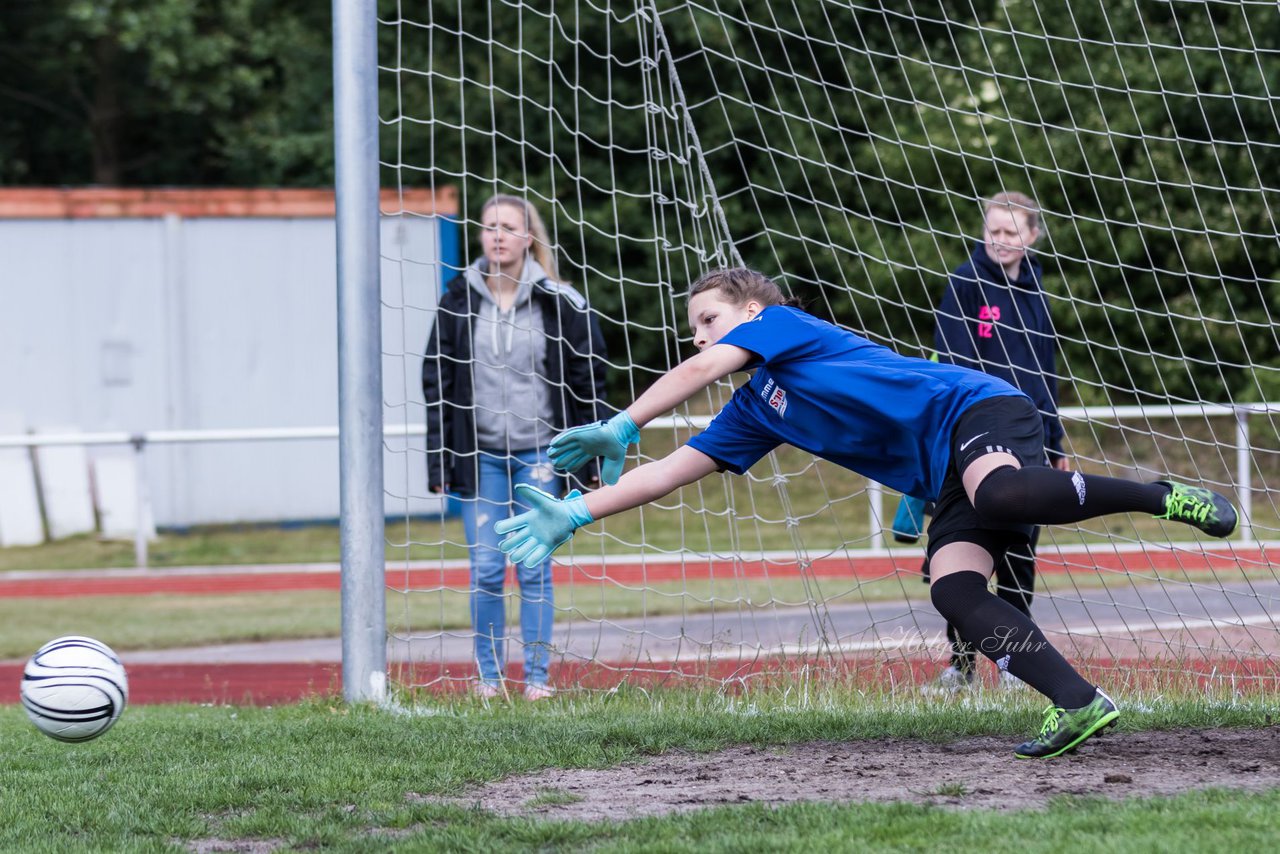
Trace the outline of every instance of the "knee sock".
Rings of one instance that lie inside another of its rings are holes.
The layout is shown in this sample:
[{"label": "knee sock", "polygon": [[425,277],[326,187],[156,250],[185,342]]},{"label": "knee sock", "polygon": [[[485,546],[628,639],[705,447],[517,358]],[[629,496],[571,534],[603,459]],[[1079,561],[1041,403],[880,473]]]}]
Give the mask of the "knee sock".
[{"label": "knee sock", "polygon": [[984,520],[1006,524],[1060,524],[1076,522],[1114,513],[1133,512],[1162,513],[1169,488],[1156,483],[1146,484],[1103,476],[1061,471],[1045,467],[1018,468],[1007,466],[995,470],[983,480],[975,495],[974,507]]},{"label": "knee sock", "polygon": [[950,574],[934,582],[931,589],[931,599],[940,614],[957,628],[960,635],[998,665],[1051,699],[1055,705],[1065,709],[1076,709],[1087,705],[1095,696],[1096,688],[1077,673],[1028,617],[990,592],[983,574],[973,571],[963,571]]}]

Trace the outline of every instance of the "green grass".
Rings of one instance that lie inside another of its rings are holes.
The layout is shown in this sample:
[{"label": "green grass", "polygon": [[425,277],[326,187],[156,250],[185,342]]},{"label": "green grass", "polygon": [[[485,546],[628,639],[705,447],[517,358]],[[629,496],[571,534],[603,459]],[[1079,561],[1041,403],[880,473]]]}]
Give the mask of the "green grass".
[{"label": "green grass", "polygon": [[[112,732],[96,742],[69,746],[40,737],[15,706],[0,709],[0,851],[181,851],[190,840],[278,840],[291,850],[376,851],[468,851],[603,850],[607,851],[906,850],[944,846],[950,851],[1171,850],[1267,850],[1272,843],[1280,793],[1195,793],[1172,798],[1117,803],[1078,798],[1056,801],[1048,810],[1023,812],[951,811],[925,806],[800,804],[778,808],[751,805],[624,822],[581,823],[498,817],[466,807],[431,802],[430,795],[461,795],[469,785],[546,768],[605,767],[676,749],[708,751],[734,744],[776,745],[817,740],[851,740],[895,736],[942,742],[976,734],[1022,735],[1039,721],[1033,704],[988,710],[861,696],[851,689],[834,689],[803,708],[779,694],[753,697],[751,705],[715,694],[626,692],[485,709],[469,701],[424,709],[435,714],[402,715],[322,701],[277,708],[143,706],[130,709]],[[1189,698],[1126,715],[1126,728],[1267,725],[1265,707]],[[547,803],[564,803],[565,792],[541,792]]]},{"label": "green grass", "polygon": [[[335,562],[340,559],[339,531],[336,525],[315,525],[292,527],[240,525],[199,526],[183,532],[165,532],[149,546],[148,563],[153,567],[287,563]],[[133,542],[100,539],[93,535],[79,535],[35,546],[0,548],[0,571],[31,570],[60,570],[131,567],[135,565]]]},{"label": "green grass", "polygon": [[[656,559],[685,550],[732,554],[736,552],[794,550],[797,539],[812,556],[869,547],[866,500],[860,497],[798,515],[799,527],[794,531],[775,517],[765,522],[744,510],[732,515],[722,508],[696,512],[688,507],[652,507],[634,510],[586,527],[574,540],[574,554],[589,560],[592,556],[646,551]],[[340,559],[340,537],[337,525],[318,524],[299,526],[240,525],[199,526],[183,531],[166,531],[149,547],[148,564],[155,567],[314,563],[337,563]],[[134,567],[135,561],[133,543],[82,535],[34,546],[0,548],[0,571],[67,570]],[[459,519],[388,521],[386,558],[390,567],[410,562],[465,559],[467,555]],[[1078,528],[1053,528],[1052,545],[1065,547],[1109,542],[1189,540],[1198,535],[1183,526],[1115,515]],[[1266,505],[1254,517],[1259,537],[1272,537],[1279,528]],[[896,496],[888,493],[885,504],[886,516],[896,508]],[[912,547],[897,546],[900,553],[912,554]],[[753,503],[759,512],[762,499]]]},{"label": "green grass", "polygon": [[[81,634],[107,639],[117,651],[240,642],[338,636],[340,630],[339,595],[336,591],[276,591],[232,594],[0,598],[0,659],[25,657],[50,638],[63,634]],[[697,612],[756,613],[764,615],[776,607],[804,606],[807,586],[798,579],[760,580],[715,579],[654,584],[642,589],[612,585],[562,585],[555,591],[558,620],[623,619]],[[387,592],[388,628],[394,632],[468,628],[470,624],[468,593],[458,590]],[[846,579],[819,579],[815,589],[828,604],[904,597],[902,581],[892,578],[859,584]],[[517,624],[518,588],[512,586],[507,600],[511,625]]]},{"label": "green grass", "polygon": [[[0,659],[25,657],[50,638],[62,634],[81,634],[107,639],[117,651],[338,636],[340,630],[339,595],[336,591],[273,591],[230,594],[0,598]],[[615,620],[693,613],[768,617],[775,608],[804,607],[811,596],[830,606],[882,601],[913,601],[928,609],[927,587],[914,574],[859,582],[848,578],[820,578],[804,582],[797,578],[749,579],[723,578],[656,583],[641,587],[600,584],[560,585],[555,591],[558,621]],[[387,592],[387,624],[395,632],[469,628],[468,594],[458,589]],[[1079,573],[1068,576],[1044,573],[1037,582],[1038,593],[1074,596],[1081,589],[1157,584],[1163,580],[1150,577]],[[1196,581],[1208,584],[1223,580],[1208,572],[1180,573],[1175,580],[1179,584]],[[508,587],[508,623],[517,624],[518,587]]]},{"label": "green grass", "polygon": [[[575,553],[584,557],[641,551],[734,553],[767,550],[794,550],[799,542],[812,556],[867,547],[870,525],[865,478],[796,450],[783,448],[776,455],[780,491],[770,463],[761,463],[745,477],[711,476],[660,501],[586,526],[574,540]],[[166,532],[150,547],[149,564],[156,567],[207,565],[336,562],[341,558],[337,525],[272,526],[254,525],[197,526],[182,532]],[[1229,483],[1233,473],[1218,453],[1192,458],[1188,443],[1166,442],[1155,448],[1150,437],[1111,438],[1104,454],[1082,429],[1073,438],[1081,467],[1088,472],[1113,473],[1095,459],[1145,459],[1153,471],[1166,469]],[[38,546],[0,548],[0,571],[125,567],[134,565],[133,543],[80,536]],[[388,564],[466,558],[461,522],[457,519],[389,519],[386,530]],[[1065,547],[1081,543],[1188,540],[1198,535],[1186,527],[1131,515],[1115,515],[1092,521],[1077,528],[1054,528],[1052,542]],[[1274,501],[1254,501],[1254,523],[1258,538],[1274,538],[1280,529],[1280,509]],[[649,431],[642,446],[647,457],[662,456],[688,435],[682,432]],[[887,525],[896,507],[897,495],[886,492],[883,511]],[[1198,441],[1216,439],[1206,432]]]},{"label": "green grass", "polygon": [[165,648],[224,643],[339,636],[340,628],[339,597],[337,592],[304,592],[193,596],[108,596],[59,598],[0,599],[0,659],[25,658],[51,638],[69,633],[106,639],[116,651]]},{"label": "green grass", "polygon": [[561,789],[549,788],[544,788],[539,790],[537,795],[525,802],[525,807],[532,809],[545,806],[569,805],[584,800],[582,796]]}]

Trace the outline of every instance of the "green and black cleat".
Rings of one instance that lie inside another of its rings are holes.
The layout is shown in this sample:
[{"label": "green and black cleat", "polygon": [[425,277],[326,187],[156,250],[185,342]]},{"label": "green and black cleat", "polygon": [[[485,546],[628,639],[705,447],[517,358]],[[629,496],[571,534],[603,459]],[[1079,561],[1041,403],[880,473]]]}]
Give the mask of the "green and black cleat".
[{"label": "green and black cleat", "polygon": [[1094,700],[1083,708],[1071,710],[1051,706],[1046,712],[1046,719],[1037,737],[1017,747],[1014,754],[1018,758],[1051,758],[1073,752],[1085,741],[1108,727],[1114,726],[1120,714],[1115,703],[1102,691],[1098,690]]},{"label": "green and black cleat", "polygon": [[1233,505],[1224,497],[1206,488],[1190,486],[1171,481],[1156,481],[1161,485],[1166,486],[1171,490],[1165,499],[1165,512],[1153,518],[1181,522],[1194,526],[1210,536],[1224,538],[1230,535],[1237,526],[1238,514]]}]

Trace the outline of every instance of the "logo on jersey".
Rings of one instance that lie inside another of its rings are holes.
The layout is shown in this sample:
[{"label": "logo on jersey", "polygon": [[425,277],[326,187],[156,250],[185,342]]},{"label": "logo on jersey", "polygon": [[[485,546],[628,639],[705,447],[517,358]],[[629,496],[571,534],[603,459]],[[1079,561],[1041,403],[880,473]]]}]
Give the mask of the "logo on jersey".
[{"label": "logo on jersey", "polygon": [[785,412],[787,407],[787,400],[785,390],[778,386],[771,377],[766,382],[761,390],[761,397],[781,416],[785,416]]},{"label": "logo on jersey", "polygon": [[977,331],[978,337],[987,338],[993,338],[995,325],[1000,319],[1001,312],[999,306],[982,306],[979,311],[977,327]]},{"label": "logo on jersey", "polygon": [[781,416],[785,417],[787,406],[786,391],[778,385],[768,397],[768,404]]}]

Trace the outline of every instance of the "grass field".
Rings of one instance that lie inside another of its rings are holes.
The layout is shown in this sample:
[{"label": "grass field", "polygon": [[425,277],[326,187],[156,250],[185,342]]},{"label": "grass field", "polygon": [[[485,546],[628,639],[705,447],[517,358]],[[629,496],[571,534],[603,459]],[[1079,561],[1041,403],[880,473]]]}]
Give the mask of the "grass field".
[{"label": "grass field", "polygon": [[[24,657],[50,637],[60,634],[83,634],[110,639],[117,651],[337,636],[340,628],[338,591],[296,590],[226,594],[0,598],[0,659]],[[613,583],[562,585],[555,590],[558,621],[617,620],[688,613],[723,613],[727,615],[767,618],[775,608],[804,607],[810,591],[828,605],[914,600],[927,609],[927,589],[915,574],[862,581],[848,578],[822,578],[804,582],[797,578],[747,579],[723,578],[654,583],[644,587],[620,586]],[[461,589],[387,592],[388,627],[395,632],[468,628],[470,624],[468,594]],[[1169,579],[1131,575],[1087,573],[1067,575],[1043,574],[1037,584],[1038,594],[1077,596],[1080,590],[1168,583]],[[1223,581],[1209,572],[1179,574],[1175,582],[1211,585]],[[518,588],[508,589],[508,624],[517,624]]]},{"label": "grass field", "polygon": [[[0,598],[0,659],[24,657],[53,635],[75,633],[111,639],[118,651],[337,636],[340,626],[338,591],[286,590],[282,591],[190,595],[170,594],[107,596]],[[812,596],[828,605],[914,600],[927,609],[928,591],[917,574],[905,574],[867,580],[836,577],[801,580],[793,575],[770,578],[718,578],[652,583],[645,586],[602,583],[559,585],[555,591],[558,621],[618,620],[689,613],[723,613],[727,615],[767,617],[776,608],[804,607]],[[396,633],[469,627],[469,594],[461,589],[387,591],[388,627]],[[1164,574],[1106,573],[1041,574],[1037,582],[1037,595],[1079,597],[1079,591],[1112,587],[1201,584],[1210,587],[1240,578],[1205,571]],[[518,588],[513,585],[507,590],[508,623],[515,626],[518,616]],[[1259,567],[1247,577],[1270,580],[1270,568]]]},{"label": "grass field", "polygon": [[[286,707],[136,706],[100,741],[62,745],[36,734],[18,707],[0,707],[0,851],[36,851],[652,851],[859,850],[1038,851],[1267,850],[1273,845],[1280,788],[1247,792],[1206,789],[1175,795],[1111,800],[1102,776],[1137,760],[1111,749],[1115,739],[1146,737],[1157,746],[1139,759],[1168,779],[1184,773],[1177,747],[1164,748],[1150,729],[1189,739],[1197,728],[1240,727],[1273,753],[1277,701],[1272,695],[1125,697],[1121,733],[1042,774],[1051,781],[1064,768],[1076,776],[1043,806],[1024,810],[952,807],[984,784],[938,778],[897,803],[852,803],[815,794],[814,802],[725,806],[630,820],[568,820],[544,817],[582,797],[556,784],[537,786],[513,816],[476,809],[472,793],[476,785],[557,769],[620,769],[656,756],[696,758],[745,744],[772,756],[796,745],[854,745],[879,739],[909,739],[914,750],[895,753],[887,772],[922,756],[945,769],[959,739],[995,738],[996,776],[1024,770],[1007,752],[1040,724],[1040,701],[1027,691],[979,706],[925,699],[913,689],[897,695],[858,685],[811,686],[785,682],[744,696],[695,689],[565,694],[547,703],[482,706],[473,700],[420,695],[414,715],[345,705],[329,698]],[[796,535],[810,549],[866,545],[866,499],[831,500],[863,488],[851,475],[783,457],[793,484],[786,507],[767,480],[712,480],[682,501],[617,517],[587,530],[578,551],[605,554],[651,549],[791,549]],[[119,650],[337,635],[337,592],[288,591],[247,594],[120,596],[0,600],[0,658],[19,658],[63,630],[109,638]],[[656,583],[640,590],[611,584],[561,586],[556,592],[560,620],[599,620],[719,610],[738,615],[804,603],[813,589],[793,577]],[[153,566],[333,562],[339,555],[336,526],[281,527],[227,526],[165,534],[151,552]],[[79,538],[29,549],[0,549],[0,570],[132,566],[132,545]],[[467,627],[466,593],[434,590],[387,596],[391,630]],[[463,557],[458,521],[416,520],[387,526],[389,563]],[[926,599],[926,588],[912,575],[867,582],[827,577],[816,582],[823,602]],[[1158,522],[1121,518],[1082,532],[1054,531],[1058,544],[1142,536],[1167,540]],[[1160,581],[1085,573],[1042,577],[1043,592]],[[1229,769],[1266,760],[1247,748],[1209,760]],[[641,775],[627,797],[643,800],[648,777]],[[835,773],[820,765],[806,770],[818,782]],[[1221,581],[1209,573],[1176,581]],[[1262,521],[1275,531],[1274,507]]]},{"label": "grass field", "polygon": [[[340,624],[338,591],[300,591],[229,594],[0,598],[0,659],[24,657],[50,637],[70,633],[110,639],[118,651],[224,643],[338,636]],[[596,620],[713,612],[765,615],[774,608],[804,606],[807,585],[798,579],[755,580],[718,579],[654,584],[642,589],[606,584],[561,586],[556,592],[557,620]],[[459,589],[401,593],[390,591],[387,597],[388,627],[394,632],[469,628],[469,594]],[[824,601],[832,603],[905,598],[902,580],[891,578],[867,582],[822,578],[818,586]],[[518,589],[513,587],[507,601],[510,625],[517,624]],[[912,585],[909,593],[924,596],[924,584]]]},{"label": "grass field", "polygon": [[[869,546],[869,506],[864,478],[796,450],[783,448],[776,453],[778,476],[763,462],[745,477],[713,476],[653,504],[586,526],[574,540],[575,553],[585,556],[632,553],[735,552],[795,549],[798,542],[813,555]],[[165,532],[149,549],[149,565],[156,567],[247,564],[337,562],[340,558],[339,530],[334,524],[281,526],[259,525],[215,525]],[[1169,443],[1156,448],[1150,436],[1102,434],[1104,449],[1082,429],[1072,433],[1077,462],[1083,471],[1150,479],[1167,470],[1217,483],[1232,483],[1231,463],[1220,447],[1192,458],[1193,443]],[[133,543],[78,536],[38,546],[0,548],[0,571],[125,567],[134,565]],[[389,502],[386,532],[388,564],[466,558],[465,540],[459,519],[396,519],[394,502]],[[1131,515],[1105,517],[1076,528],[1052,528],[1052,542],[1065,547],[1083,543],[1187,540],[1194,535],[1188,528]],[[1253,522],[1258,539],[1274,539],[1280,529],[1280,509],[1271,501],[1255,500]],[[687,437],[687,431],[649,431],[641,446],[648,457],[661,456]],[[1201,433],[1189,438],[1224,445],[1231,437],[1228,423],[1218,436],[1200,424]],[[887,491],[882,512],[886,526],[896,507],[897,495]],[[1097,461],[1139,459],[1130,472]],[[1273,459],[1260,455],[1261,474],[1267,483]],[[1150,429],[1174,429],[1177,425],[1155,420]],[[1272,438],[1258,435],[1259,449],[1271,447]]]},{"label": "grass field", "polygon": [[[784,521],[763,522],[751,516],[732,518],[684,509],[651,508],[624,513],[583,529],[574,542],[574,553],[589,559],[593,556],[645,552],[658,557],[677,554],[684,549],[732,554],[741,551],[793,550],[797,543]],[[337,563],[340,559],[340,531],[335,524],[302,525],[219,525],[164,532],[149,546],[148,563],[153,567],[318,563]],[[34,546],[0,548],[0,572],[134,567],[133,543],[82,535]],[[467,558],[461,523],[457,518],[389,521],[386,528],[388,565]],[[869,547],[866,499],[850,500],[843,512],[820,511],[800,521],[797,536],[804,548],[816,555]],[[1052,543],[1060,547],[1115,542],[1190,540],[1196,535],[1186,528],[1134,517],[1114,516],[1077,528],[1052,528]],[[1280,526],[1272,507],[1261,507],[1254,515],[1258,537],[1273,537]],[[892,514],[897,497],[886,495],[885,513]],[[709,533],[712,522],[718,529]]]},{"label": "grass field", "polygon": [[[17,707],[0,708],[0,792],[0,850],[54,852],[223,850],[446,851],[601,850],[605,851],[904,850],[933,847],[945,838],[947,851],[1036,851],[1265,850],[1272,845],[1280,792],[1197,792],[1174,797],[1115,802],[1096,797],[1061,797],[1040,811],[957,810],[925,805],[808,803],[774,807],[756,804],[629,821],[571,822],[500,816],[471,808],[464,795],[473,784],[548,768],[605,768],[672,751],[702,753],[733,745],[778,746],[805,742],[908,738],[937,744],[990,733],[1015,742],[1038,724],[1037,710],[1029,701],[985,710],[860,695],[845,689],[802,704],[778,694],[742,701],[712,693],[653,695],[636,692],[486,708],[468,701],[410,716],[318,700],[283,708],[140,707],[129,710],[106,737],[81,745],[60,744],[36,734]],[[1124,728],[1264,727],[1271,723],[1269,708],[1188,698],[1127,714]],[[572,802],[572,793],[543,789],[525,807]],[[939,786],[936,795],[954,794],[963,787]],[[438,796],[464,796],[452,804],[435,802]]]}]

